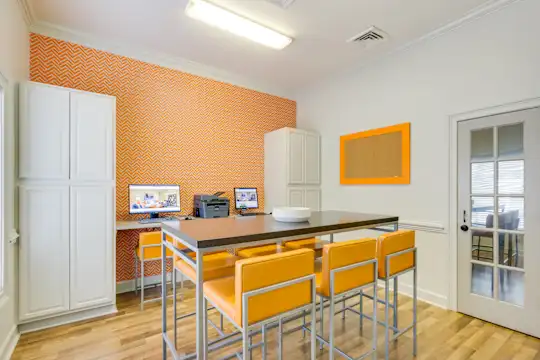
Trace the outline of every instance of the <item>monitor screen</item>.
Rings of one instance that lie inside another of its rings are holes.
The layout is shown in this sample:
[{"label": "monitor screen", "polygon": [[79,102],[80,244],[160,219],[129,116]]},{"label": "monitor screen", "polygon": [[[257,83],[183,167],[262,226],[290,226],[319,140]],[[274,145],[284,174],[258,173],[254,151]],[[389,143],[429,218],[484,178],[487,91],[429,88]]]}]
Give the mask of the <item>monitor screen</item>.
[{"label": "monitor screen", "polygon": [[249,209],[253,209],[258,208],[258,203],[257,188],[235,188],[235,204],[236,209],[246,208]]},{"label": "monitor screen", "polygon": [[163,212],[180,212],[180,189],[179,185],[129,185],[129,210],[130,214],[156,213]]}]

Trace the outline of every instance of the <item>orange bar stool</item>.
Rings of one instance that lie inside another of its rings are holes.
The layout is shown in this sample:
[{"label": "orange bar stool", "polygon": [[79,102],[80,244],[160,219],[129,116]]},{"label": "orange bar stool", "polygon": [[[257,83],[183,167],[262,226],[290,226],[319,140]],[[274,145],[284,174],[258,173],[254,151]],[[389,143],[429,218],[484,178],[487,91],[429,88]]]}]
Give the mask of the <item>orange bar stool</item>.
[{"label": "orange bar stool", "polygon": [[294,250],[299,249],[310,249],[315,251],[315,257],[321,257],[322,253],[322,250],[324,246],[330,243],[330,242],[313,237],[314,238],[310,238],[286,242],[284,245],[286,248]]},{"label": "orange bar stool", "polygon": [[[160,230],[155,232],[144,232],[139,234],[139,243],[134,252],[135,268],[135,293],[139,288],[141,293],[140,304],[141,310],[144,310],[144,302],[161,301],[161,295],[153,299],[145,300],[144,293],[145,288],[144,281],[145,275],[144,266],[145,262],[154,261],[161,261],[161,234]],[[167,259],[172,259],[172,253],[168,248],[166,253]],[[137,285],[137,280],[140,280],[140,286]],[[170,242],[171,238],[167,236],[168,241]],[[140,269],[140,278],[138,273]]]},{"label": "orange bar stool", "polygon": [[[413,333],[413,355],[416,356],[417,352],[417,249],[415,246],[415,232],[410,230],[402,230],[379,236],[378,241],[377,253],[378,255],[378,276],[380,280],[384,281],[384,288],[385,294],[384,301],[377,300],[385,305],[385,315],[384,322],[377,322],[385,327],[385,359],[389,359],[389,343],[402,335],[406,332],[412,329]],[[398,277],[408,272],[413,272],[413,294],[412,298],[413,302],[413,318],[411,326],[401,329],[398,326]],[[393,300],[391,304],[390,300],[390,283],[393,279]],[[392,325],[390,324],[389,311],[391,307],[393,311]],[[362,296],[360,302],[360,309],[362,309]],[[363,296],[369,298],[374,299],[370,296],[365,294]],[[390,338],[390,329],[394,333]],[[370,318],[366,314],[362,317]]]},{"label": "orange bar stool", "polygon": [[[203,254],[204,270],[203,277],[204,281],[213,280],[233,276],[235,272],[235,264],[239,257],[225,251]],[[177,280],[176,275],[177,270],[180,274],[180,296],[183,300],[184,275],[195,284],[196,276],[196,272],[193,266],[192,266],[175,254],[173,258],[174,262],[172,279],[173,281],[173,306],[174,332],[175,346],[177,343],[177,321],[195,315],[193,312],[177,317],[177,289],[176,284]],[[220,335],[224,336],[223,317],[222,314],[219,327],[208,319],[208,321],[216,330]],[[184,250],[184,253],[189,257],[196,260],[196,253]]]},{"label": "orange bar stool", "polygon": [[283,246],[276,244],[269,244],[267,245],[245,248],[238,250],[238,256],[245,258],[249,258],[274,254],[278,253],[282,253],[288,251],[289,249]]},{"label": "orange bar stool", "polygon": [[[311,324],[315,329],[316,319],[316,283],[314,271],[314,252],[307,249],[286,252],[236,261],[234,276],[204,282],[205,307],[207,300],[226,317],[242,334],[243,344],[242,358],[246,359],[250,358],[253,347],[262,346],[262,358],[266,360],[266,326],[271,323],[278,322],[278,358],[281,359],[283,354],[282,338],[283,330],[283,318],[296,313],[311,312]],[[253,331],[262,328],[262,344],[251,345],[249,340]],[[316,354],[316,334],[312,331],[311,344],[311,358],[314,359]],[[205,331],[206,337],[209,332]],[[207,318],[206,311],[204,315]]]},{"label": "orange bar stool", "polygon": [[[322,270],[316,273],[317,293],[320,298],[320,335],[317,335],[317,340],[321,342],[321,349],[323,344],[329,347],[329,359],[333,360],[335,351],[345,358],[352,360],[353,358],[334,345],[334,326],[335,304],[353,296],[358,296],[364,288],[369,288],[373,290],[375,300],[373,304],[373,329],[371,350],[362,355],[361,358],[371,355],[376,359],[377,335],[376,299],[378,262],[377,255],[377,240],[368,238],[366,239],[354,240],[324,245],[322,252]],[[324,338],[324,306],[325,301],[329,302],[329,330],[328,339]],[[353,311],[362,317],[362,312]],[[315,328],[305,329],[314,332]]]}]

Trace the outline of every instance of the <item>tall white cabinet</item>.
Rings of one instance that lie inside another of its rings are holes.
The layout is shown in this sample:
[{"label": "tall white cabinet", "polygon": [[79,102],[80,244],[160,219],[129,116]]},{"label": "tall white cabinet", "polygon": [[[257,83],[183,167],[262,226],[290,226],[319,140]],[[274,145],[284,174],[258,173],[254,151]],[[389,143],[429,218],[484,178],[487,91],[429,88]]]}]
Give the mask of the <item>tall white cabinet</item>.
[{"label": "tall white cabinet", "polygon": [[[115,302],[114,239],[115,203],[115,141],[116,103],[114,97],[30,82],[21,86],[20,95],[19,158],[19,221],[20,241],[19,245],[20,267],[19,319],[21,323],[44,322],[39,327],[55,324],[50,318],[59,317],[63,323],[70,321],[70,315],[77,314],[73,319],[102,315],[96,309],[103,307],[113,310]],[[86,309],[89,314],[81,315]]]},{"label": "tall white cabinet", "polygon": [[320,143],[320,134],[293,128],[284,128],[265,134],[264,141],[265,212],[271,212],[275,206],[289,206],[308,207],[315,211],[321,210],[321,192],[320,188],[321,178]]}]

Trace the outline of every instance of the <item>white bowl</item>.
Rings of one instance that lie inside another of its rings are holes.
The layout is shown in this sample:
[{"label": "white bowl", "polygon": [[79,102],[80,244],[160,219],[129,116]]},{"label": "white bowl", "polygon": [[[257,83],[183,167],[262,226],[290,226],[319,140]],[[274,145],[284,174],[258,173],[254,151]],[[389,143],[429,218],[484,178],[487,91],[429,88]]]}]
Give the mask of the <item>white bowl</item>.
[{"label": "white bowl", "polygon": [[276,221],[285,222],[304,222],[308,221],[311,215],[311,209],[304,207],[278,207],[273,209],[272,215]]}]

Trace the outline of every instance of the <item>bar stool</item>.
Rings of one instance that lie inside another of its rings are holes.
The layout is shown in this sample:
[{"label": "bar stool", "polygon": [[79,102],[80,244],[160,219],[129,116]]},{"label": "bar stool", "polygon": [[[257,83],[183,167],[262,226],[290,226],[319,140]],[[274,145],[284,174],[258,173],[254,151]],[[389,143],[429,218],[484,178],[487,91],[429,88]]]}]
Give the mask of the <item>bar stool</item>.
[{"label": "bar stool", "polygon": [[[203,255],[204,268],[203,275],[204,281],[214,280],[220,278],[233,276],[235,272],[235,263],[240,258],[226,251],[216,252]],[[172,278],[173,282],[173,311],[174,327],[173,327],[175,346],[177,345],[177,320],[195,315],[195,312],[189,313],[177,318],[177,301],[176,272],[180,272],[180,285],[181,289],[180,298],[183,299],[183,291],[184,275],[195,284],[196,276],[196,272],[194,268],[175,254],[173,260],[174,261]],[[223,330],[223,315],[221,315],[219,329],[209,318],[208,321],[216,330],[220,335],[224,335]],[[196,254],[193,252],[186,252],[186,256],[196,259]]]},{"label": "bar stool", "polygon": [[[385,317],[384,322],[379,321],[377,322],[385,327],[385,359],[389,358],[389,342],[395,340],[406,332],[412,329],[413,333],[413,356],[417,355],[417,254],[415,244],[415,232],[410,230],[401,230],[380,236],[378,240],[377,252],[378,258],[378,275],[379,279],[384,281],[384,288],[385,294],[384,301],[378,300],[374,300],[374,304],[378,301],[384,304]],[[398,277],[412,271],[413,273],[413,321],[411,325],[403,329],[399,329],[398,324]],[[390,303],[390,298],[389,293],[391,280],[393,280],[393,303]],[[390,307],[393,309],[393,314],[392,325],[390,325],[389,312]],[[373,299],[370,295],[362,294],[365,297]],[[390,337],[389,330],[393,330],[393,336]],[[362,298],[361,296],[360,309],[362,309]],[[367,314],[362,317],[370,318]]]},{"label": "bar stool", "polygon": [[[144,280],[145,276],[144,271],[144,263],[151,261],[161,261],[161,234],[160,230],[155,232],[144,232],[139,234],[139,243],[135,249],[134,255],[135,271],[135,293],[139,288],[141,293],[140,304],[140,309],[144,311],[144,303],[161,300],[161,296],[149,300],[145,300],[144,295]],[[168,259],[172,259],[172,253],[168,248],[166,254]],[[140,279],[140,284],[138,288],[137,284],[137,280]],[[140,265],[140,278],[138,275],[139,267]],[[170,242],[172,238],[167,237],[168,241]]]},{"label": "bar stool", "polygon": [[[372,345],[371,350],[363,354],[361,358],[371,355],[376,359],[377,337],[377,294],[377,274],[378,268],[377,261],[377,240],[369,239],[354,240],[324,245],[322,252],[322,270],[316,274],[317,288],[317,294],[320,298],[320,334],[316,337],[321,343],[321,350],[323,344],[329,346],[329,360],[334,359],[334,352],[337,352],[344,357],[352,360],[353,358],[334,345],[334,326],[333,317],[335,313],[334,309],[336,302],[344,301],[352,296],[358,296],[362,290],[369,287],[373,289],[374,297],[372,322],[374,322],[372,338]],[[329,301],[329,333],[328,340],[324,338],[324,301]],[[353,311],[362,317],[362,312]],[[347,307],[343,311],[352,309]],[[309,330],[315,332],[315,329]]]},{"label": "bar stool", "polygon": [[239,249],[237,253],[239,257],[245,258],[249,258],[274,254],[278,253],[282,253],[288,251],[289,249],[283,246],[276,244],[270,244],[266,245]]},{"label": "bar stool", "polygon": [[[236,263],[234,276],[216,280],[204,282],[205,305],[202,307],[206,309],[206,301],[210,302],[218,310],[242,333],[243,343],[242,359],[250,358],[252,349],[260,345],[252,346],[248,340],[251,336],[251,332],[258,327],[262,327],[262,358],[266,360],[266,325],[277,321],[279,325],[278,332],[278,358],[281,359],[283,354],[282,340],[283,326],[282,322],[285,317],[297,312],[301,313],[309,310],[311,314],[311,326],[315,329],[316,319],[316,283],[314,271],[314,252],[306,249],[292,251],[241,260]],[[311,335],[311,358],[314,359],[316,354],[316,335],[314,330]],[[204,321],[206,327],[208,322]]]},{"label": "bar stool", "polygon": [[310,238],[292,241],[285,242],[284,245],[287,248],[292,250],[301,249],[310,249],[315,251],[315,257],[321,257],[322,253],[322,250],[325,245],[330,244],[330,242],[313,237],[314,238]]}]

